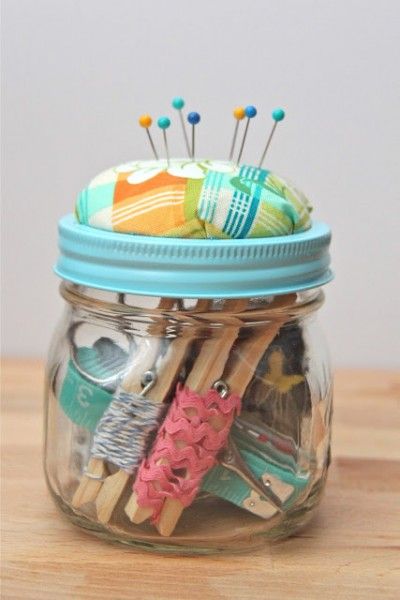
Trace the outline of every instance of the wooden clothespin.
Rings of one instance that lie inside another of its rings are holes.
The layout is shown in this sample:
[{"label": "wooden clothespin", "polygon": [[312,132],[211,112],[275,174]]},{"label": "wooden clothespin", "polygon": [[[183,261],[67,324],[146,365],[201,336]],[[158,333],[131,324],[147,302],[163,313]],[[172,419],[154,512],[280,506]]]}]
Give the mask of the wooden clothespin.
[{"label": "wooden clothespin", "polygon": [[[189,388],[199,394],[205,394],[221,376],[231,349],[238,335],[242,323],[238,317],[220,314],[218,320],[228,326],[222,335],[216,339],[211,338],[204,342],[185,384]],[[183,509],[181,502],[174,498],[166,498],[157,527],[161,535],[170,535]],[[141,523],[152,516],[153,512],[151,507],[139,505],[137,496],[134,492],[125,509],[128,516],[135,523]],[[246,299],[239,299],[226,301],[224,308],[231,313],[240,312],[244,310],[248,303]],[[216,431],[221,426],[217,418],[211,425]]]},{"label": "wooden clothespin", "polygon": [[[72,506],[77,508],[91,501],[95,500],[108,474],[107,461],[107,448],[102,448],[96,456],[96,451],[92,449],[92,454],[78,487],[74,494],[72,501]],[[152,368],[159,352],[160,344],[160,337],[143,337],[140,341],[127,374],[122,382],[121,387],[124,392],[131,394],[140,394],[142,391],[142,378],[144,373]],[[108,417],[109,412],[113,411],[114,406],[112,401],[103,416],[98,425],[99,432],[95,432],[93,446],[96,447],[96,442],[99,436],[101,441],[101,435],[100,431],[103,423]],[[175,299],[163,298],[159,301],[158,310],[168,310],[172,309],[175,303]],[[154,333],[159,324],[153,323],[149,328],[149,334]]]},{"label": "wooden clothespin", "polygon": [[[162,416],[163,410],[163,404],[168,396],[174,383],[178,377],[187,353],[189,345],[193,342],[193,338],[190,334],[185,337],[179,337],[173,340],[170,344],[166,354],[163,358],[159,367],[159,374],[154,385],[150,390],[146,397],[147,401],[152,405],[159,408],[157,422],[152,429],[153,432],[158,424]],[[108,522],[129,478],[134,470],[138,465],[143,455],[145,448],[143,448],[138,461],[127,466],[128,468],[121,469],[114,474],[106,478],[102,486],[96,499],[96,503],[97,515],[100,522],[104,523]],[[148,430],[146,438],[152,433]],[[135,440],[131,439],[131,445],[135,443]],[[144,427],[143,419],[140,427]],[[121,447],[120,451],[121,453],[125,450]]]},{"label": "wooden clothespin", "polygon": [[[214,371],[209,369],[209,365],[202,357],[202,351],[186,382],[187,387],[203,394],[222,377],[222,382],[231,393],[242,397],[251,379],[261,357],[286,320],[286,315],[277,315],[275,319],[271,319],[271,325],[260,333],[242,341],[235,350],[232,357],[228,360],[232,346],[237,336],[230,337],[228,331],[227,336],[220,340],[219,348],[209,349],[204,345],[202,349],[213,365],[215,360],[219,361],[218,368]],[[171,535],[184,509],[183,505],[179,499],[170,497],[165,500],[156,526],[160,534],[164,536]],[[131,504],[126,509],[128,516],[136,523],[141,522],[152,515],[152,510],[148,507],[138,507],[137,498],[133,497]],[[291,295],[277,298],[270,308],[283,308],[289,306],[293,303],[295,296]],[[212,425],[216,431],[223,426],[223,418],[216,417]]]},{"label": "wooden clothespin", "polygon": [[[170,342],[167,352],[157,363],[157,371],[154,382],[146,396],[146,408],[138,411],[126,426],[131,432],[136,419],[137,425],[135,435],[128,436],[124,435],[117,451],[120,455],[119,464],[114,459],[114,464],[122,467],[114,474],[106,478],[100,489],[95,501],[98,518],[100,522],[105,523],[109,521],[131,475],[138,465],[146,450],[147,442],[153,431],[155,431],[161,420],[164,412],[164,403],[169,395],[173,386],[177,379],[187,356],[188,350],[194,340],[195,328],[185,328],[181,334]],[[193,312],[209,309],[210,301],[198,300]],[[144,410],[154,412],[153,424],[146,423]],[[133,384],[137,386],[137,377],[141,375],[136,368],[136,373],[133,373]],[[195,319],[191,316],[186,316],[182,319],[195,322]],[[116,445],[116,440],[111,440],[112,444]],[[133,449],[139,445],[138,452]],[[177,321],[181,317],[177,316]],[[155,357],[153,365],[157,358]],[[121,459],[125,459],[123,463]]]}]

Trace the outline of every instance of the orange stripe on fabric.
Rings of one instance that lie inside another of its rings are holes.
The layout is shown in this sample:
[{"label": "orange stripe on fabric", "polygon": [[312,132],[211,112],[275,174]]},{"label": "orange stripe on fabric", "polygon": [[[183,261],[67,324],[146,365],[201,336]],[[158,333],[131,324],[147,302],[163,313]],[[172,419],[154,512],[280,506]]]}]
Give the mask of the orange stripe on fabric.
[{"label": "orange stripe on fabric", "polygon": [[117,226],[121,222],[128,220],[133,220],[143,214],[149,213],[152,211],[157,209],[160,205],[167,206],[177,205],[185,203],[183,198],[161,198],[153,201],[145,206],[142,206],[138,209],[133,209],[127,212],[120,216],[113,217],[113,226]]},{"label": "orange stripe on fabric", "polygon": [[184,206],[183,200],[179,203],[175,200],[165,200],[155,208],[151,208],[150,210],[127,219],[119,222],[113,227],[114,231],[135,233],[151,235],[162,235],[166,233],[170,230],[180,226],[185,223]]},{"label": "orange stripe on fabric", "polygon": [[168,186],[164,188],[159,188],[156,190],[149,191],[144,194],[136,195],[127,197],[119,202],[117,205],[113,204],[113,217],[116,217],[125,213],[127,210],[136,206],[146,205],[148,200],[149,201],[155,197],[162,197],[166,199],[170,198],[173,199],[177,197],[184,197],[184,187],[180,190],[172,186]]}]

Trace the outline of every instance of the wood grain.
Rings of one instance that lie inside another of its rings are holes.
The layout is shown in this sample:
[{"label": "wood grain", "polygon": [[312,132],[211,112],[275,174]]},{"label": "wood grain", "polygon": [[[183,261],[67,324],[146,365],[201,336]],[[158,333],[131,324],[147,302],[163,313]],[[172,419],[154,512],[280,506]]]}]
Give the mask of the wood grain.
[{"label": "wood grain", "polygon": [[297,536],[249,555],[186,558],[142,554],[127,548],[102,542],[69,524],[57,511],[46,489],[41,467],[43,370],[40,362],[4,360],[2,375],[3,416],[2,421],[2,599],[95,599],[120,600],[136,598],[142,600],[285,600],[398,598],[400,586],[399,564],[400,446],[399,442],[400,410],[400,375],[392,372],[376,371],[339,371],[336,376],[333,460],[325,497],[312,523]]}]

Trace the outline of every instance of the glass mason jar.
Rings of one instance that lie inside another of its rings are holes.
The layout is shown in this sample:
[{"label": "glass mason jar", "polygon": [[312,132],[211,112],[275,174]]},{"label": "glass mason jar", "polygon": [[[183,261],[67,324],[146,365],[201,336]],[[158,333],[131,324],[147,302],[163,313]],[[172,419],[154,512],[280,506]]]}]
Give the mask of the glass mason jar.
[{"label": "glass mason jar", "polygon": [[[289,251],[268,250],[263,257],[249,251],[255,240],[241,240],[241,257],[234,248],[207,258],[209,265],[196,263],[197,276],[193,276],[193,255],[212,241],[136,239],[126,234],[116,246],[114,233],[87,231],[68,218],[60,222],[60,259],[56,269],[64,279],[60,289],[67,306],[54,336],[47,365],[45,461],[46,481],[56,503],[72,522],[99,536],[149,550],[200,554],[253,549],[266,541],[290,536],[308,521],[321,497],[329,465],[332,400],[332,382],[327,351],[315,313],[324,300],[320,286],[331,278],[327,259],[328,231],[298,234]],[[247,268],[234,269],[227,282],[223,276],[228,270],[226,251]],[[165,259],[170,266],[166,277]]]}]

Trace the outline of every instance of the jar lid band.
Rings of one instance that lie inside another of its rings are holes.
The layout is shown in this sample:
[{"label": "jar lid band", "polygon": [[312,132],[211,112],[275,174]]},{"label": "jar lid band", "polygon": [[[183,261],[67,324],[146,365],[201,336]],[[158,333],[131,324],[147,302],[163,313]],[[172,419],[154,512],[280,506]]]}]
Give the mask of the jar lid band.
[{"label": "jar lid band", "polygon": [[330,228],[325,223],[315,222],[309,230],[289,236],[228,240],[162,238],[119,233],[97,229],[78,223],[73,215],[68,215],[59,220],[59,258],[55,267],[55,273],[62,278],[77,284],[116,292],[169,297],[202,298],[250,297],[289,293],[318,287],[330,281],[334,277],[329,267],[330,263],[329,248],[331,236]]}]

